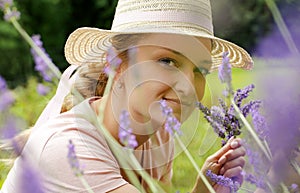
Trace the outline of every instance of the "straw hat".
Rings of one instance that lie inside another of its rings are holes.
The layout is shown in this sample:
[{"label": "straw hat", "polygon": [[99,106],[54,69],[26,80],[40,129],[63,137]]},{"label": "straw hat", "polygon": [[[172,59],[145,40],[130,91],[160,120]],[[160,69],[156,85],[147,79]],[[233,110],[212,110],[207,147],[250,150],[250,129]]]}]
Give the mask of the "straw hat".
[{"label": "straw hat", "polygon": [[92,63],[102,63],[104,59],[104,54],[110,45],[111,37],[117,34],[153,33],[164,33],[181,34],[212,39],[212,70],[216,69],[222,62],[222,53],[228,51],[232,66],[247,69],[251,69],[253,65],[253,61],[247,52],[240,47],[232,43],[214,36],[212,21],[211,6],[209,0],[119,0],[116,10],[111,30],[106,30],[95,28],[84,27],[76,30],[69,36],[65,46],[65,55],[67,60],[70,64],[77,65]]}]

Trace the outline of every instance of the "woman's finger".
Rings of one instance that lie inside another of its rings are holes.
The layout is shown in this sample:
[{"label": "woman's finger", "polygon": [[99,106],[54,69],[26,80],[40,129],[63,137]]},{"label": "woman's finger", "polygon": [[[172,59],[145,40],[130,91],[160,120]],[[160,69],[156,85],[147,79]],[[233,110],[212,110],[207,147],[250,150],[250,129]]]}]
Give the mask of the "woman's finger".
[{"label": "woman's finger", "polygon": [[246,151],[244,147],[243,146],[239,146],[239,147],[235,149],[231,149],[227,151],[224,155],[225,158],[226,156],[226,160],[227,162],[235,159],[239,157],[242,157],[246,155]]},{"label": "woman's finger", "polygon": [[220,171],[221,176],[222,175],[228,170],[232,168],[238,167],[239,166],[243,168],[245,164],[245,162],[246,162],[244,157],[239,157],[237,158],[232,160],[225,163],[222,167]]},{"label": "woman's finger", "polygon": [[238,167],[231,168],[225,171],[224,176],[230,178],[236,177],[241,175],[242,170],[243,170],[241,166],[236,166]]},{"label": "woman's finger", "polygon": [[226,157],[221,157],[227,152],[232,149],[233,149],[237,148],[241,146],[241,139],[236,139],[234,137],[230,138],[230,139],[225,146],[224,146],[219,150],[211,156],[209,158],[210,161],[216,161],[220,164],[224,164],[221,162],[224,162]]}]

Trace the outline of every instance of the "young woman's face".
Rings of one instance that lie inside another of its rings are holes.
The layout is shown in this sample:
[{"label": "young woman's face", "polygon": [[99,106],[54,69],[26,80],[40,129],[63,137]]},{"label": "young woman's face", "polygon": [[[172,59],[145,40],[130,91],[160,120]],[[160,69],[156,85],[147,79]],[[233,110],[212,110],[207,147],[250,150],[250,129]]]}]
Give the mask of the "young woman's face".
[{"label": "young woman's face", "polygon": [[211,63],[211,56],[208,50],[210,45],[209,41],[200,40],[193,37],[165,34],[152,34],[143,39],[133,48],[129,52],[129,59],[127,67],[122,73],[119,80],[124,86],[126,96],[123,100],[133,119],[140,123],[144,123],[158,116],[161,116],[159,105],[159,100],[166,100],[167,104],[171,107],[176,118],[182,122],[191,114],[195,107],[196,101],[201,100],[204,94],[205,84],[205,75],[209,71]]}]

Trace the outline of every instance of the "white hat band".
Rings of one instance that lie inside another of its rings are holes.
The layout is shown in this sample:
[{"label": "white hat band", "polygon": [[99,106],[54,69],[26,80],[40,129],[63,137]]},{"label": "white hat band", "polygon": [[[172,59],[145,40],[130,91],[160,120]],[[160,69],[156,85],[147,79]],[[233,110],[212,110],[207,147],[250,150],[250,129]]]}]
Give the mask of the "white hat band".
[{"label": "white hat band", "polygon": [[193,13],[183,12],[175,12],[171,11],[167,12],[153,11],[155,12],[133,12],[121,14],[113,20],[112,30],[118,31],[121,30],[123,31],[127,29],[125,29],[120,26],[128,25],[129,28],[131,23],[144,22],[148,22],[148,24],[152,22],[175,22],[188,23],[196,25],[201,26],[206,29],[205,31],[211,32],[210,35],[214,34],[213,33],[213,27],[211,21],[212,20],[206,17],[208,16]]}]

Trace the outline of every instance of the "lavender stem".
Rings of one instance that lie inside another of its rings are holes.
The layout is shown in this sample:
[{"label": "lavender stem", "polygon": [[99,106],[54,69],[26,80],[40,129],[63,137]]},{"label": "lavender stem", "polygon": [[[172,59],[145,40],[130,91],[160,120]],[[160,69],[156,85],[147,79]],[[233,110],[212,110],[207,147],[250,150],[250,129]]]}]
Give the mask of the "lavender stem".
[{"label": "lavender stem", "polygon": [[[45,62],[55,75],[58,79],[61,77],[61,73],[56,66],[52,62],[38,46],[34,43],[32,39],[27,33],[21,26],[15,18],[13,18],[10,20],[13,25],[20,34],[27,42]],[[7,11],[10,12],[10,10]]]},{"label": "lavender stem", "polygon": [[204,175],[200,170],[197,164],[190,153],[182,142],[177,133],[175,133],[175,137],[179,144],[182,149],[186,155],[189,159],[196,170],[198,174],[208,189],[210,193],[216,193],[215,191]]},{"label": "lavender stem", "polygon": [[230,98],[231,104],[232,104],[235,110],[241,119],[245,126],[248,130],[254,139],[257,143],[260,148],[268,159],[270,162],[272,159],[272,155],[270,154],[269,153],[267,149],[263,144],[256,133],[250,125],[246,119],[243,115],[240,110],[235,103],[233,98],[231,96]]}]

